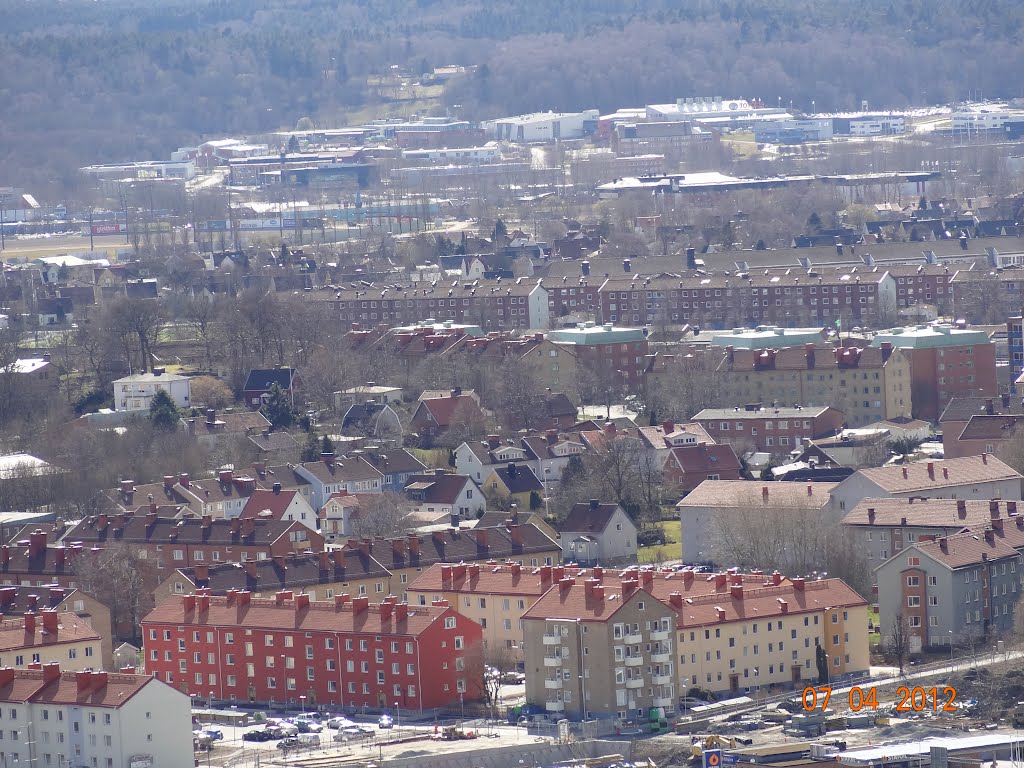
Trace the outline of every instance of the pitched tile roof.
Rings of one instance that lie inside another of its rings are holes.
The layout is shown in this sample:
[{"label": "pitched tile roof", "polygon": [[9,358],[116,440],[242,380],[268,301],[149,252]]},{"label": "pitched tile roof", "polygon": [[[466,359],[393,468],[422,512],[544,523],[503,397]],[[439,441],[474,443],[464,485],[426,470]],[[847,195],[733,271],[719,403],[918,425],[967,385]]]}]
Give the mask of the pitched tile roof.
[{"label": "pitched tile roof", "polygon": [[413,472],[423,472],[427,467],[411,453],[403,448],[393,448],[385,450],[376,450],[364,449],[362,454],[363,458],[384,475],[403,474]]},{"label": "pitched tile roof", "polygon": [[[998,516],[1017,515],[1017,502],[973,500],[893,498],[865,498],[841,520],[844,525],[895,527],[903,525],[910,527],[959,528],[985,527],[991,523],[993,504]],[[1024,513],[1024,502],[1021,502],[1021,512]],[[871,509],[874,515],[872,523]]]},{"label": "pitched tile roof", "polygon": [[306,555],[290,555],[285,558],[271,558],[240,563],[226,563],[200,568],[177,569],[183,578],[200,588],[209,588],[213,594],[224,594],[231,589],[261,592],[288,590],[301,591],[312,586],[391,576],[387,568],[371,556],[356,549],[337,549],[332,551]]},{"label": "pitched tile roof", "polygon": [[428,503],[453,504],[457,501],[467,482],[474,483],[468,476],[441,472],[440,473],[411,475],[403,491],[409,497]]},{"label": "pitched tile roof", "polygon": [[972,416],[957,437],[961,440],[1001,440],[1010,438],[1014,433],[1018,423],[1024,421],[1024,415],[987,415],[983,414]]},{"label": "pitched tile roof", "polygon": [[510,493],[515,494],[519,493],[542,492],[543,486],[530,467],[512,463],[508,465],[495,466],[492,470],[506,487]]},{"label": "pitched tile roof", "polygon": [[100,635],[74,613],[60,610],[57,614],[57,633],[44,631],[42,615],[34,615],[34,628],[31,632],[26,630],[26,617],[0,620],[0,653],[17,649],[36,650],[54,645],[93,641],[100,641]]},{"label": "pitched tile roof", "polygon": [[[160,518],[150,521],[145,517],[125,516],[123,527],[118,528],[115,518],[108,519],[105,524],[102,515],[85,519],[68,530],[63,539],[66,544],[76,543],[93,544],[109,541],[122,541],[141,544],[160,544],[174,542],[185,544],[215,544],[257,546],[269,546],[291,531],[307,527],[296,521],[255,519],[246,521],[219,519],[205,521],[199,518]],[[251,534],[246,534],[247,526],[251,526]]]},{"label": "pitched tile roof", "polygon": [[589,532],[598,533],[603,532],[620,506],[615,503],[601,503],[596,500],[587,502],[579,502],[574,505],[560,527],[561,532]]},{"label": "pitched tile roof", "polygon": [[338,601],[311,601],[306,608],[300,608],[294,598],[278,603],[276,599],[251,598],[247,605],[240,604],[237,597],[231,594],[223,596],[209,596],[209,609],[204,611],[186,609],[186,596],[172,596],[163,601],[143,619],[143,625],[153,623],[178,625],[240,627],[248,629],[315,631],[338,633],[360,633],[396,636],[418,636],[452,610],[448,608],[428,606],[408,606],[407,620],[397,620],[393,613],[387,618],[382,617],[379,604],[366,606],[362,611],[354,611],[352,599],[339,605]]},{"label": "pitched tile roof", "polygon": [[463,394],[462,395],[428,399],[422,399],[417,409],[424,408],[433,416],[433,422],[442,428],[448,427],[454,420],[456,412],[468,414],[476,414],[480,412],[480,408],[476,400],[469,395]]},{"label": "pitched tile roof", "polygon": [[[38,681],[39,685],[22,699],[9,698],[6,689],[0,689],[0,700],[11,701],[30,701],[41,704],[58,705],[72,705],[92,707],[119,708],[125,704],[144,687],[148,685],[167,686],[167,684],[149,675],[99,672],[63,672],[57,680],[50,683],[43,682],[45,670],[15,670],[16,675],[14,688],[21,687],[20,694],[29,689],[29,680]],[[81,687],[80,680],[87,683],[86,687]],[[26,677],[30,673],[34,674],[32,678]]]},{"label": "pitched tile roof", "polygon": [[301,467],[322,483],[327,484],[334,484],[344,482],[354,482],[366,480],[383,479],[383,473],[372,465],[363,456],[339,456],[329,463],[323,460],[301,463]]},{"label": "pitched tile roof", "polygon": [[777,408],[763,407],[757,410],[747,410],[743,408],[707,408],[700,411],[692,418],[696,421],[729,421],[753,419],[806,419],[819,417],[834,409],[829,406],[802,406],[798,407],[781,407]]},{"label": "pitched tile roof", "polygon": [[740,471],[740,463],[732,446],[728,444],[719,445],[713,444],[698,443],[697,445],[680,446],[671,449],[669,461],[674,461],[683,473],[706,474]]},{"label": "pitched tile roof", "polygon": [[790,507],[811,507],[820,508],[830,504],[830,492],[839,483],[827,482],[799,483],[795,482],[760,482],[744,480],[705,480],[675,506],[679,507],[706,506],[721,507],[767,508]]},{"label": "pitched tile roof", "polygon": [[893,558],[905,558],[910,551],[915,549],[929,556],[939,563],[951,569],[955,569],[979,564],[985,560],[991,561],[1011,557],[1017,557],[1018,553],[1016,549],[1001,538],[971,531],[965,532],[927,542],[919,542],[905,548]]},{"label": "pitched tile roof", "polygon": [[[412,567],[424,568],[435,563],[454,563],[484,560],[520,559],[525,555],[535,554],[559,557],[561,549],[558,543],[551,539],[535,526],[528,522],[517,526],[476,527],[470,530],[448,529],[421,536],[412,535],[397,539],[378,539],[366,544],[369,553],[391,571]],[[418,543],[420,554],[414,555],[413,543]],[[362,542],[349,542],[350,547],[360,547]]]},{"label": "pitched tile roof", "polygon": [[1024,413],[1024,401],[1019,397],[996,398],[974,397],[953,397],[947,405],[939,419],[940,424],[949,421],[968,421],[972,416],[988,414],[988,402],[992,403],[992,415],[1020,414]]},{"label": "pitched tile roof", "polygon": [[639,591],[627,597],[622,596],[621,591],[617,592],[606,590],[602,598],[590,591],[585,584],[574,583],[566,588],[559,585],[553,586],[524,613],[522,618],[526,620],[543,620],[551,618],[569,618],[587,621],[609,621],[622,607],[642,598],[643,593]]},{"label": "pitched tile roof", "polygon": [[853,477],[859,474],[870,480],[882,489],[890,493],[923,492],[936,488],[949,487],[1002,480],[1021,480],[1021,475],[993,455],[982,455],[882,467],[861,469]]},{"label": "pitched tile roof", "polygon": [[265,391],[270,389],[273,384],[278,384],[281,388],[286,390],[290,388],[295,374],[295,369],[284,367],[283,368],[261,369],[251,369],[243,388],[244,391]]},{"label": "pitched tile roof", "polygon": [[[551,579],[542,580],[537,570],[522,567],[515,563],[485,562],[456,567],[450,565],[434,564],[424,571],[407,587],[407,591],[430,593],[452,592],[472,594],[491,594],[533,596],[539,597],[551,587]],[[578,569],[567,568],[566,571],[575,577]],[[450,580],[444,576],[448,573],[452,574]]]},{"label": "pitched tile roof", "polygon": [[[298,494],[296,490],[281,490],[277,493],[272,490],[258,489],[250,496],[238,517],[248,518],[268,517],[275,520],[281,520],[286,510]],[[266,517],[263,512],[270,512]]]}]

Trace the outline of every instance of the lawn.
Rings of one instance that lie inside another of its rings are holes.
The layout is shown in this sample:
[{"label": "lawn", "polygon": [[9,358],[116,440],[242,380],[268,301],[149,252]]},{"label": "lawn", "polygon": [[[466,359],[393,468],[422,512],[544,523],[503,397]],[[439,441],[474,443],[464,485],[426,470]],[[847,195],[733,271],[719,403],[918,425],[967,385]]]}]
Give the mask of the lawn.
[{"label": "lawn", "polygon": [[678,561],[681,556],[680,542],[681,538],[681,526],[679,520],[666,520],[659,524],[666,534],[666,544],[639,548],[638,553],[638,560],[642,563],[655,563],[667,561]]}]

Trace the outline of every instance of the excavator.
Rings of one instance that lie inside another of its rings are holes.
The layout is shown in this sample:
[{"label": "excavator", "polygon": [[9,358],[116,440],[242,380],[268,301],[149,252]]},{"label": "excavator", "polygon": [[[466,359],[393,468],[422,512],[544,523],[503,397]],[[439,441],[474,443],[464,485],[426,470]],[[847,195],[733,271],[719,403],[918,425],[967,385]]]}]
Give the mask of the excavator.
[{"label": "excavator", "polygon": [[736,738],[727,737],[713,734],[705,736],[693,736],[691,739],[691,748],[692,756],[696,758],[701,758],[704,750],[715,749],[728,749],[735,748],[741,744]]}]

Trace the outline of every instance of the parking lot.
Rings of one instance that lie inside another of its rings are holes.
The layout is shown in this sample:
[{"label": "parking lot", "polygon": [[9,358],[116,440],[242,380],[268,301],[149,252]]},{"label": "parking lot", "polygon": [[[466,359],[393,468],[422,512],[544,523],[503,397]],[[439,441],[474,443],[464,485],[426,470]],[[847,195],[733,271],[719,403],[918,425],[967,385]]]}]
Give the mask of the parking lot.
[{"label": "parking lot", "polygon": [[[316,765],[325,759],[341,761],[379,760],[397,757],[412,751],[437,754],[547,741],[551,738],[529,733],[526,728],[505,724],[486,723],[482,721],[406,722],[397,717],[391,728],[378,728],[378,717],[350,717],[362,733],[325,727],[319,732],[320,742],[318,746],[298,746],[286,750],[279,747],[282,740],[252,741],[243,739],[245,732],[263,728],[261,722],[244,726],[214,725],[223,735],[223,739],[214,741],[210,749],[195,752],[198,766],[238,768],[275,762],[291,765]],[[473,739],[443,740],[444,728],[454,726],[457,733],[473,734]]]}]

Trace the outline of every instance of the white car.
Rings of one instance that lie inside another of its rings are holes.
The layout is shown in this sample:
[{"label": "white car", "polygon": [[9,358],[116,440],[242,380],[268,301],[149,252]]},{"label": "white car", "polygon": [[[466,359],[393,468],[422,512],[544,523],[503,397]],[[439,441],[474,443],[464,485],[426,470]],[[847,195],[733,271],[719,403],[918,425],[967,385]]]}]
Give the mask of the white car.
[{"label": "white car", "polygon": [[337,716],[329,719],[325,722],[328,728],[340,730],[346,728],[356,726],[355,722],[343,716]]},{"label": "white car", "polygon": [[388,729],[393,727],[393,719],[390,715],[384,714],[380,716],[378,723],[378,727],[381,729]]}]

